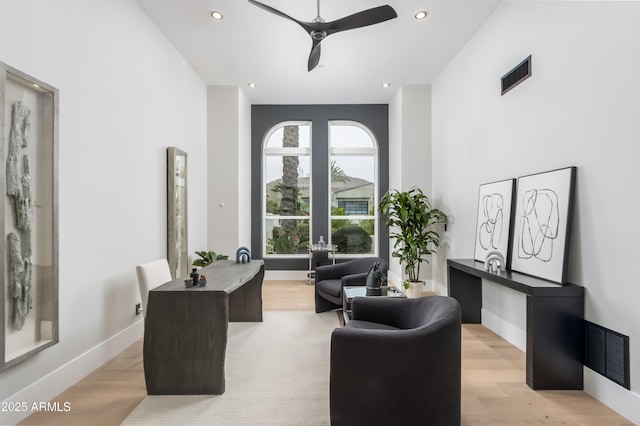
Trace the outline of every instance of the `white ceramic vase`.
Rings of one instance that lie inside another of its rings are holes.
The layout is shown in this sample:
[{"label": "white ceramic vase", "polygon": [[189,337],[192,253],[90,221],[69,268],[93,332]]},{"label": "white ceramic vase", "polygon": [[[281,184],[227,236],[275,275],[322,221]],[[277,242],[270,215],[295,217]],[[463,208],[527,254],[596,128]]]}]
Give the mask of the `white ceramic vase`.
[{"label": "white ceramic vase", "polygon": [[425,286],[425,282],[426,281],[422,280],[418,282],[411,282],[409,283],[409,287],[410,288],[406,289],[407,297],[413,298],[420,297],[422,296]]}]

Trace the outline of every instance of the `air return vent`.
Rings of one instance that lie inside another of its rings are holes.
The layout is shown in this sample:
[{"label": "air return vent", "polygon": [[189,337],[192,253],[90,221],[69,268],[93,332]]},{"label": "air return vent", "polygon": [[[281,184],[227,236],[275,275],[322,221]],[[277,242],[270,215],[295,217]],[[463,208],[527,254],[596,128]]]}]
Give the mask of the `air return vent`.
[{"label": "air return vent", "polygon": [[613,331],[585,320],[585,366],[617,383],[627,389],[630,389],[629,355],[629,337]]},{"label": "air return vent", "polygon": [[531,56],[529,56],[519,64],[502,77],[502,95],[503,95],[510,90],[531,76]]}]

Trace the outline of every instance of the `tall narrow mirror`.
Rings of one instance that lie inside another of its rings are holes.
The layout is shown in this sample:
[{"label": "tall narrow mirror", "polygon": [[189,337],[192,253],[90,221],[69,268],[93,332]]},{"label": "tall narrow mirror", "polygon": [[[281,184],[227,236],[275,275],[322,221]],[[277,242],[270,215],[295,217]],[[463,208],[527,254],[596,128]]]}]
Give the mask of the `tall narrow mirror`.
[{"label": "tall narrow mirror", "polygon": [[173,278],[182,277],[187,276],[189,271],[188,252],[188,231],[187,208],[187,153],[175,147],[170,147],[167,149],[168,179],[167,195],[168,209],[167,214],[168,236],[167,240],[168,244],[168,260]]}]

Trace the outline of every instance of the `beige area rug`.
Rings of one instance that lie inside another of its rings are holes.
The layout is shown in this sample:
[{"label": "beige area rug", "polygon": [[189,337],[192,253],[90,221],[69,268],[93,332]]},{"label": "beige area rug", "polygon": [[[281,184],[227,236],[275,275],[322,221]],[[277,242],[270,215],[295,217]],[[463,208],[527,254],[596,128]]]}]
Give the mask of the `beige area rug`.
[{"label": "beige area rug", "polygon": [[266,312],[262,323],[230,323],[225,369],[226,391],[222,396],[147,396],[124,421],[123,425],[262,425],[311,426],[329,425],[329,360],[331,331],[339,325],[336,313],[330,312],[322,314],[307,311]]}]

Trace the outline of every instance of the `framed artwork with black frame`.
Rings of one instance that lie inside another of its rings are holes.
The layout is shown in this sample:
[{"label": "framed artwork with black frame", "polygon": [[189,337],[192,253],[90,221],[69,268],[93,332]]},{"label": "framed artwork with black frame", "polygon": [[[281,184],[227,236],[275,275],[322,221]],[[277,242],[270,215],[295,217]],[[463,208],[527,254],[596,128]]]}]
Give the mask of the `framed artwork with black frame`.
[{"label": "framed artwork with black frame", "polygon": [[515,179],[507,179],[500,181],[482,184],[479,188],[474,260],[485,262],[487,254],[497,251],[502,255],[506,263],[504,267],[509,268],[510,244],[511,230],[515,183]]},{"label": "framed artwork with black frame", "polygon": [[576,166],[518,177],[511,264],[512,270],[559,283],[566,283],[573,210],[574,191],[576,175]]}]

